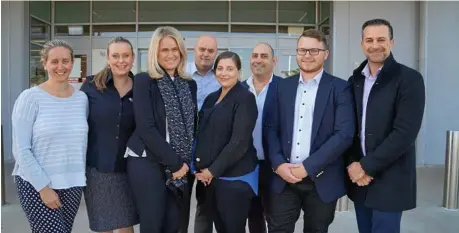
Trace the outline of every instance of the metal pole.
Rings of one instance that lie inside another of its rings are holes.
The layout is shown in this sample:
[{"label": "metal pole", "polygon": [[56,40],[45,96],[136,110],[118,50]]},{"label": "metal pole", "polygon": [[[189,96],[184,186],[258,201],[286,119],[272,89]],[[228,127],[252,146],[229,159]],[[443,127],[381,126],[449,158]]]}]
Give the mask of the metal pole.
[{"label": "metal pole", "polygon": [[5,205],[6,204],[5,185],[5,179],[4,162],[4,152],[3,135],[3,125],[1,125],[1,169],[0,167],[1,171],[1,206]]},{"label": "metal pole", "polygon": [[343,196],[345,197],[340,198],[337,203],[336,210],[336,211],[341,212],[345,212],[349,211],[349,200],[347,196]]},{"label": "metal pole", "polygon": [[443,207],[447,209],[456,210],[459,208],[459,202],[458,204],[459,194],[459,131],[447,131],[446,144],[445,172],[444,182],[443,203]]}]

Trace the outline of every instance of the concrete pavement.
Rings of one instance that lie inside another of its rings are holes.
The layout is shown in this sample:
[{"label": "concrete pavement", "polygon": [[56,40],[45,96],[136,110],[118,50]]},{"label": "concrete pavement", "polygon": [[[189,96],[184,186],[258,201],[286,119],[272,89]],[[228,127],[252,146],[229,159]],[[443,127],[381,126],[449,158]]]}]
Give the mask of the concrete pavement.
[{"label": "concrete pavement", "polygon": [[[404,213],[402,219],[402,233],[459,233],[459,211],[451,211],[441,208],[443,188],[443,180],[444,170],[442,166],[437,166],[433,167],[418,167],[418,208]],[[6,174],[6,195],[7,205],[1,207],[1,232],[8,233],[23,233],[30,232],[29,225],[18,201],[15,188],[12,177],[10,175],[12,165],[7,165]],[[354,233],[358,232],[352,202],[350,206],[350,211],[346,212],[337,212],[335,219],[330,228],[330,233]],[[81,205],[74,224],[74,233],[84,233],[91,232],[88,227],[88,223],[85,204],[83,200]],[[196,202],[193,196],[190,226],[190,233],[192,233]],[[301,233],[303,221],[301,216],[297,223],[295,233]],[[138,225],[135,232],[138,233]]]}]

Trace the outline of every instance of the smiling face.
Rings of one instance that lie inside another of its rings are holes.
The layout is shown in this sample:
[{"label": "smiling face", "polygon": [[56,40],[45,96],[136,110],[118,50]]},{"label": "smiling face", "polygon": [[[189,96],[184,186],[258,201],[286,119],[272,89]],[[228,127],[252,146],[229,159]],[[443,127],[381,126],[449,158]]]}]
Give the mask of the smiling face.
[{"label": "smiling face", "polygon": [[196,66],[200,70],[209,70],[211,69],[216,57],[217,53],[217,42],[215,38],[210,36],[203,36],[198,39],[198,40],[194,49],[195,61]]},{"label": "smiling face", "polygon": [[265,44],[258,44],[253,50],[250,59],[251,70],[253,75],[256,76],[260,76],[271,75],[273,72],[276,60],[272,53],[272,49],[267,45]]},{"label": "smiling face", "polygon": [[238,81],[239,75],[240,77],[240,72],[232,58],[225,58],[219,60],[215,70],[216,74],[216,77],[222,88],[227,89],[232,88]]},{"label": "smiling face", "polygon": [[161,67],[170,75],[174,75],[175,71],[177,68],[180,62],[181,54],[180,56],[180,51],[177,43],[173,37],[168,36],[166,37],[162,38],[159,44],[158,55],[158,62]]},{"label": "smiling face", "polygon": [[134,55],[131,46],[127,43],[121,42],[113,43],[109,45],[108,51],[107,62],[114,76],[126,76],[132,68],[134,61]]},{"label": "smiling face", "polygon": [[328,50],[326,50],[324,43],[315,38],[309,37],[302,37],[298,40],[297,49],[297,61],[298,65],[303,72],[308,73],[313,73],[318,71],[322,69],[324,63],[328,56]]},{"label": "smiling face", "polygon": [[64,47],[56,47],[49,50],[46,59],[43,64],[45,69],[48,73],[49,79],[54,81],[61,82],[67,82],[73,67],[73,59],[70,50]]},{"label": "smiling face", "polygon": [[363,51],[369,62],[376,63],[383,63],[390,54],[395,41],[390,39],[390,31],[388,26],[384,25],[371,25],[373,26],[368,26],[363,30],[361,46]]}]

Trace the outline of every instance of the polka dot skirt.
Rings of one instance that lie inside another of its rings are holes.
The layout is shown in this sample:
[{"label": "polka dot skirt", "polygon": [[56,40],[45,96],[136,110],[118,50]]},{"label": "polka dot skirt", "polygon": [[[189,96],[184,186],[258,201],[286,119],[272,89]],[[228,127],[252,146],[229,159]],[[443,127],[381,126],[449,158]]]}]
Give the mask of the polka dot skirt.
[{"label": "polka dot skirt", "polygon": [[51,209],[47,207],[41,199],[39,192],[36,191],[30,183],[15,175],[15,181],[20,202],[29,222],[33,233],[71,233],[74,220],[76,216],[82,195],[82,187],[75,187],[67,189],[58,190],[54,190],[58,195],[62,206],[57,209]]}]

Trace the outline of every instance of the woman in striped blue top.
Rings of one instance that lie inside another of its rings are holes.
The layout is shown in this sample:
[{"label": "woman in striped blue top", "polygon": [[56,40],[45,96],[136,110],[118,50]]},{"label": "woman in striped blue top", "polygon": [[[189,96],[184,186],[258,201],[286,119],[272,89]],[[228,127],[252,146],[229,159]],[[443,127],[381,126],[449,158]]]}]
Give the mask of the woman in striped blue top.
[{"label": "woman in striped blue top", "polygon": [[29,221],[32,232],[37,233],[53,232],[70,233],[80,202],[82,194],[82,189],[85,185],[85,161],[88,133],[87,119],[88,111],[88,101],[85,94],[69,85],[68,78],[73,66],[73,50],[69,44],[60,40],[54,40],[46,43],[41,52],[41,60],[48,74],[49,79],[40,85],[23,91],[18,98],[15,103],[12,115],[13,141],[13,154],[16,161],[13,173],[21,205]]}]

